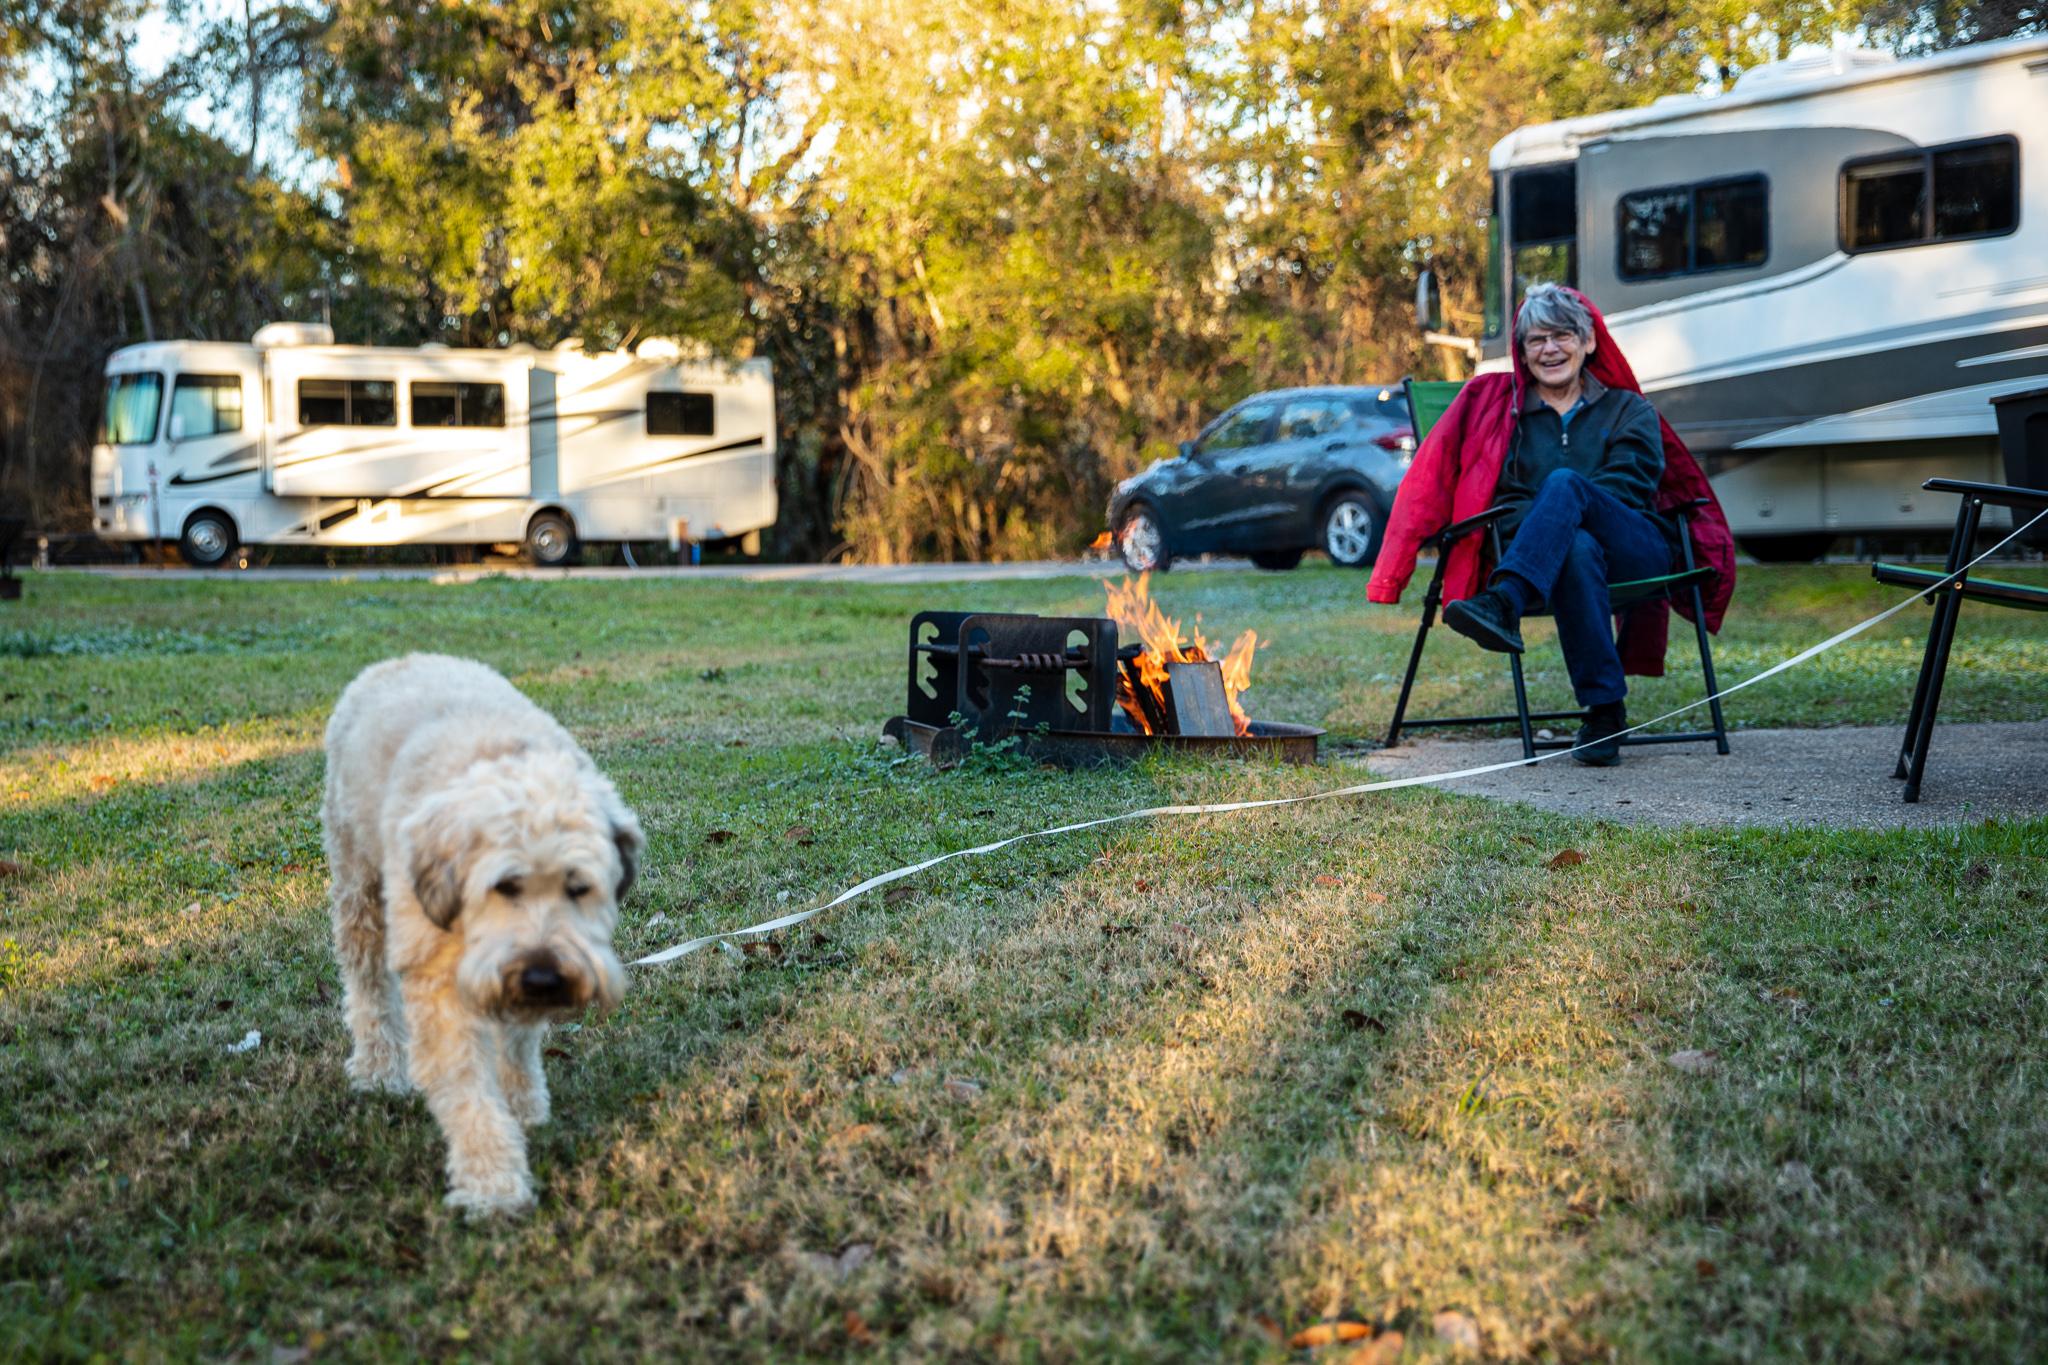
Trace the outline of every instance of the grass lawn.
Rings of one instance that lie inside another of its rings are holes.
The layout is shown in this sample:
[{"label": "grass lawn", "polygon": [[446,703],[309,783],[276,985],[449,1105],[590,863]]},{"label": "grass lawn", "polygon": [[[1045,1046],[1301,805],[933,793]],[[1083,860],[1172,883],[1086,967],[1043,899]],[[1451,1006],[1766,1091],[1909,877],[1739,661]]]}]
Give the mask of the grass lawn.
[{"label": "grass lawn", "polygon": [[[1088,579],[922,588],[646,583],[155,583],[44,575],[0,615],[0,856],[23,866],[0,878],[0,1358],[616,1357],[1287,1360],[1293,1331],[1339,1317],[1405,1333],[1411,1360],[1453,1353],[1433,1327],[1448,1310],[1492,1358],[2022,1360],[2048,1342],[2048,819],[1930,833],[1669,832],[1566,819],[1426,789],[1228,817],[1118,827],[953,863],[746,952],[707,952],[636,976],[622,1011],[552,1040],[555,1121],[534,1135],[541,1207],[525,1222],[470,1227],[443,1207],[440,1141],[420,1102],[350,1093],[316,815],[326,708],[359,667],[410,648],[473,654],[498,666],[575,730],[642,815],[652,842],[620,931],[628,955],[807,904],[877,871],[972,842],[1141,804],[1300,792],[1359,780],[1355,766],[1303,771],[1178,761],[1072,776],[989,755],[942,775],[875,742],[901,704],[907,616],[921,606],[1094,612],[1101,593]],[[1362,577],[1317,567],[1286,575],[1167,575],[1157,594],[1214,636],[1261,630],[1253,714],[1327,725],[1336,749],[1385,725],[1414,612],[1364,606]],[[1738,727],[1901,722],[1927,618],[1919,609],[1731,702]],[[1855,568],[1747,569],[1717,662],[1732,682],[1898,599]],[[2048,717],[2048,620],[1985,610],[1966,613],[1944,719]],[[1423,702],[1504,703],[1505,669],[1446,635]],[[1697,694],[1685,668],[1637,690],[1638,716]],[[1561,661],[1532,640],[1538,695],[1563,692]]]}]

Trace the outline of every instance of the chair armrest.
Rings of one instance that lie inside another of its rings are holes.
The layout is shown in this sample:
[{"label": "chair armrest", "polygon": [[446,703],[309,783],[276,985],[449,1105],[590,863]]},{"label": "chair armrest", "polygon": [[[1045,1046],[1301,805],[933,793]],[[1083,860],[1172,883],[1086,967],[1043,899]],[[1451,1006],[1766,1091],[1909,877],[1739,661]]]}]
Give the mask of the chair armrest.
[{"label": "chair armrest", "polygon": [[2008,507],[2048,508],[2048,489],[2037,489],[1950,479],[1937,477],[1924,481],[1923,490],[1953,493],[1979,499],[1990,504]]},{"label": "chair armrest", "polygon": [[1509,513],[1511,509],[1505,505],[1498,505],[1468,518],[1452,523],[1436,535],[1433,540],[1440,548],[1473,532],[1489,526]]}]

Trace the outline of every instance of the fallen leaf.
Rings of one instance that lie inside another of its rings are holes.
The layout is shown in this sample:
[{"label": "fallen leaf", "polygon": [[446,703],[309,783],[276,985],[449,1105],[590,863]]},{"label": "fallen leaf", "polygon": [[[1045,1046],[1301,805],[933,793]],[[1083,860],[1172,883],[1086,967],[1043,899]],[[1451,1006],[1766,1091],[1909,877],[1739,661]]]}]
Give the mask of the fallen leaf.
[{"label": "fallen leaf", "polygon": [[1328,887],[1334,887],[1343,885],[1343,879],[1338,876],[1325,874],[1319,875],[1314,879],[1317,885]]},{"label": "fallen leaf", "polygon": [[735,739],[727,742],[726,747],[746,747],[748,742],[743,739]]},{"label": "fallen leaf", "polygon": [[1358,1348],[1345,1358],[1344,1365],[1389,1365],[1399,1357],[1405,1345],[1405,1335],[1398,1331],[1388,1331],[1377,1336],[1367,1344]]},{"label": "fallen leaf", "polygon": [[815,842],[815,833],[809,826],[801,825],[795,825],[784,831],[784,839],[804,847],[812,846]]},{"label": "fallen leaf", "polygon": [[843,1319],[844,1330],[850,1340],[859,1345],[872,1345],[875,1341],[874,1335],[859,1313],[847,1309]]},{"label": "fallen leaf", "polygon": [[1135,879],[1135,889],[1141,893],[1148,892],[1151,888],[1149,882],[1143,879]]},{"label": "fallen leaf", "polygon": [[1669,1065],[1688,1074],[1705,1074],[1710,1072],[1716,1067],[1718,1055],[1714,1050],[1687,1049],[1674,1052],[1667,1059]]},{"label": "fallen leaf", "polygon": [[1283,1330],[1278,1322],[1269,1315],[1262,1313],[1253,1318],[1254,1324],[1258,1327],[1277,1344],[1284,1342],[1286,1338]]},{"label": "fallen leaf", "polygon": [[1314,1324],[1297,1332],[1289,1341],[1290,1348],[1299,1349],[1311,1349],[1344,1341],[1360,1340],[1370,1337],[1372,1330],[1370,1326],[1354,1322],[1327,1322]]},{"label": "fallen leaf", "polygon": [[1577,850],[1568,848],[1558,853],[1548,861],[1547,866],[1553,871],[1582,864],[1587,861],[1585,855]]},{"label": "fallen leaf", "polygon": [[1699,1278],[1704,1280],[1717,1278],[1718,1270],[1714,1262],[1705,1258],[1701,1258],[1696,1261],[1695,1268],[1696,1274]]},{"label": "fallen leaf", "polygon": [[1342,1015],[1343,1022],[1353,1031],[1369,1028],[1378,1034],[1385,1034],[1388,1026],[1378,1018],[1354,1009],[1345,1009]]},{"label": "fallen leaf", "polygon": [[10,859],[0,859],[0,877],[14,878],[25,877],[28,873],[28,867],[23,863]]},{"label": "fallen leaf", "polygon": [[709,832],[705,837],[705,841],[714,845],[723,844],[735,838],[735,834],[731,830],[718,829]]},{"label": "fallen leaf", "polygon": [[979,1083],[969,1080],[957,1078],[949,1078],[944,1083],[944,1089],[948,1095],[957,1100],[970,1102],[978,1099],[983,1092],[983,1088]]},{"label": "fallen leaf", "polygon": [[898,905],[912,898],[915,894],[914,889],[907,887],[894,887],[885,892],[884,901],[886,905]]},{"label": "fallen leaf", "polygon": [[544,1049],[544,1056],[565,1060],[570,1060],[571,1054],[562,1048],[550,1046]]},{"label": "fallen leaf", "polygon": [[460,1342],[470,1340],[471,1332],[466,1326],[458,1324],[448,1328],[446,1335],[450,1340]]},{"label": "fallen leaf", "polygon": [[1113,937],[1137,933],[1138,926],[1133,923],[1126,923],[1116,924],[1106,923],[1101,926],[1101,931],[1105,937]]},{"label": "fallen leaf", "polygon": [[1482,1348],[1478,1324],[1469,1316],[1458,1311],[1446,1310],[1436,1313],[1433,1320],[1434,1332],[1438,1339],[1458,1350],[1476,1353]]}]

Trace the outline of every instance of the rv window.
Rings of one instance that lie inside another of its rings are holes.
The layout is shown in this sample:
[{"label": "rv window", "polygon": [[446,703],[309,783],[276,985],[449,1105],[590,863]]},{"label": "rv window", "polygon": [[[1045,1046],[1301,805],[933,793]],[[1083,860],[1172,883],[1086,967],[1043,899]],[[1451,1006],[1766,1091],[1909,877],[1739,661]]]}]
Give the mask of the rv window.
[{"label": "rv window", "polygon": [[383,380],[302,379],[298,383],[300,425],[396,426],[395,382]]},{"label": "rv window", "polygon": [[463,382],[415,382],[410,385],[411,423],[414,427],[503,427],[505,423],[505,392],[503,384]]},{"label": "rv window", "polygon": [[1695,231],[1693,269],[1701,271],[1762,265],[1768,257],[1768,186],[1762,176],[1701,186],[1695,192]]},{"label": "rv window", "polygon": [[1688,239],[1690,235],[1691,193],[1686,189],[1643,192],[1624,196],[1621,202],[1621,274],[1624,279],[1680,273],[1688,269]]},{"label": "rv window", "polygon": [[1906,158],[1864,162],[1844,168],[1842,179],[1845,248],[1855,250],[1919,241],[1925,237],[1925,159],[1917,154]]},{"label": "rv window", "polygon": [[2017,142],[2006,137],[1861,159],[1844,164],[1841,174],[1841,245],[1849,252],[2007,234],[2017,227]]},{"label": "rv window", "polygon": [[1768,184],[1762,176],[1640,191],[1623,196],[1618,207],[1619,273],[1623,279],[1637,280],[1763,264],[1768,254]]},{"label": "rv window", "polygon": [[650,393],[647,398],[646,419],[646,434],[652,436],[709,436],[714,434],[713,397],[710,393]]},{"label": "rv window", "polygon": [[2009,141],[1958,148],[1933,154],[1934,235],[1936,239],[1997,234],[2011,231],[2016,226],[2016,144]]},{"label": "rv window", "polygon": [[155,440],[162,389],[161,376],[151,373],[129,373],[109,377],[103,412],[102,439],[110,444],[147,444]]},{"label": "rv window", "polygon": [[1576,236],[1576,167],[1572,162],[1560,166],[1540,167],[1517,171],[1511,179],[1511,229],[1515,244],[1549,242]]},{"label": "rv window", "polygon": [[243,430],[243,394],[241,377],[234,375],[206,375],[184,374],[175,378],[172,398],[173,436],[188,440]]}]

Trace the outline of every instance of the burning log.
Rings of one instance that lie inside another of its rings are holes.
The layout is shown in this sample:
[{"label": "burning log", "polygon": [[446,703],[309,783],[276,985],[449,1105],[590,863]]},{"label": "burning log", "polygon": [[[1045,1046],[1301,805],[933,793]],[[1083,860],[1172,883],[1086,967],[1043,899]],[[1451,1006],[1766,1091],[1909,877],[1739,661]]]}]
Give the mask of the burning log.
[{"label": "burning log", "polygon": [[1141,647],[1134,662],[1126,662],[1120,673],[1117,702],[1141,733],[1172,734],[1172,665],[1219,663],[1224,700],[1236,735],[1250,734],[1250,720],[1238,698],[1249,687],[1251,664],[1258,642],[1254,630],[1243,631],[1222,660],[1216,661],[1198,626],[1191,642],[1183,644],[1180,621],[1165,616],[1149,593],[1149,575],[1141,575],[1135,584],[1108,585],[1108,611],[1124,634],[1137,636]]}]

